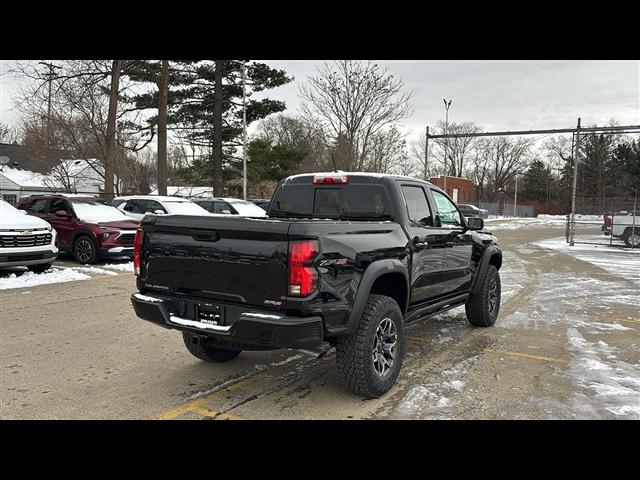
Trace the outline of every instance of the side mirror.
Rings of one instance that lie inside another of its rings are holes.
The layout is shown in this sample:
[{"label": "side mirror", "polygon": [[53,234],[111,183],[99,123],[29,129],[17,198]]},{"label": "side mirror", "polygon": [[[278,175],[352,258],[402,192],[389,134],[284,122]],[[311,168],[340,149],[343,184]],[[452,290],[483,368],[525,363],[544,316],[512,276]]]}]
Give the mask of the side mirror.
[{"label": "side mirror", "polygon": [[469,217],[471,218],[467,218],[467,228],[470,230],[482,230],[484,227],[484,221],[482,218],[478,217]]},{"label": "side mirror", "polygon": [[59,210],[55,212],[55,215],[58,217],[70,217],[70,215],[68,212],[61,210]]},{"label": "side mirror", "polygon": [[24,210],[20,209],[18,209],[19,212],[24,215],[28,215],[28,212]]},{"label": "side mirror", "polygon": [[164,211],[159,209],[156,209],[154,212],[154,214],[156,214],[160,215],[164,214]]}]

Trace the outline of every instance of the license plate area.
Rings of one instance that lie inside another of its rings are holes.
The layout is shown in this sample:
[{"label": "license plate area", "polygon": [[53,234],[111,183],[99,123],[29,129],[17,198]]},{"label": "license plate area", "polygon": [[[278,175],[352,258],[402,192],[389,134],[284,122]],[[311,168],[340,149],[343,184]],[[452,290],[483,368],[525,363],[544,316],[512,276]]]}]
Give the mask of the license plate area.
[{"label": "license plate area", "polygon": [[197,320],[203,323],[214,325],[224,325],[224,310],[223,306],[219,305],[212,304],[206,303],[201,303],[196,305],[196,314]]}]

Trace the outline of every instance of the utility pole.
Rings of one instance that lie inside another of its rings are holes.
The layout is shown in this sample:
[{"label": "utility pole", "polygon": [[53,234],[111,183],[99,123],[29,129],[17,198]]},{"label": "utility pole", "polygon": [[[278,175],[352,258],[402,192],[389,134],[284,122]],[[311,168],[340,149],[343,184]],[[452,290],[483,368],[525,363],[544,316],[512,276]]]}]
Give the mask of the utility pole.
[{"label": "utility pole", "polygon": [[445,194],[447,191],[447,187],[448,165],[448,157],[447,159],[448,151],[448,138],[446,135],[448,135],[448,112],[452,102],[452,100],[447,101],[446,99],[443,99],[446,111],[445,127],[445,144],[444,151],[445,171],[444,184],[444,188]]},{"label": "utility pole", "polygon": [[579,148],[580,142],[580,137],[581,119],[579,116],[575,133],[574,162],[573,182],[572,191],[572,203],[570,221],[570,235],[569,242],[570,246],[574,246],[575,220],[575,213],[576,193],[578,174]]},{"label": "utility pole", "polygon": [[426,126],[425,148],[425,152],[424,173],[425,181],[428,181],[428,152],[429,132],[429,126]]},{"label": "utility pole", "polygon": [[247,142],[246,113],[246,65],[243,60],[242,71],[242,80],[243,102],[243,199],[246,200],[247,196],[247,160],[246,156]]},{"label": "utility pole", "polygon": [[45,75],[47,78],[48,83],[47,122],[47,138],[46,145],[48,150],[50,148],[52,132],[51,131],[51,115],[52,85],[52,81],[55,76],[55,69],[59,69],[62,68],[53,64],[42,61],[38,63],[45,66],[50,70]]}]

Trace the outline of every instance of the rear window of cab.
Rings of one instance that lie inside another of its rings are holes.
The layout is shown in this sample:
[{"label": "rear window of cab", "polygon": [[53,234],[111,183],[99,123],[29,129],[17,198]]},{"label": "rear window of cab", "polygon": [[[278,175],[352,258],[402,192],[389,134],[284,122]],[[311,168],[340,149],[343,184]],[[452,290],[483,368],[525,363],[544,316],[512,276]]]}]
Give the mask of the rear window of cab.
[{"label": "rear window of cab", "polygon": [[366,184],[329,185],[295,184],[279,187],[271,202],[269,215],[273,217],[328,218],[343,219],[359,219],[390,220],[392,213],[386,191],[380,184]]}]

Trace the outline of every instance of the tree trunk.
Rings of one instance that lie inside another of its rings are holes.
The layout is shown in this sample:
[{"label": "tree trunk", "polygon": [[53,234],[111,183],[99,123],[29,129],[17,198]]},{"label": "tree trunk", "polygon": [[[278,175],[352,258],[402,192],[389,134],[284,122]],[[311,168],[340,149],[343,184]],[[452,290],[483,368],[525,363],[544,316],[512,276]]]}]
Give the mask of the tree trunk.
[{"label": "tree trunk", "polygon": [[107,123],[106,143],[104,165],[105,177],[105,183],[104,196],[109,201],[113,200],[114,190],[114,171],[116,148],[115,136],[116,132],[116,120],[118,96],[119,84],[123,61],[121,60],[114,60],[112,66]]},{"label": "tree trunk", "polygon": [[163,60],[161,74],[159,81],[158,133],[158,146],[157,171],[158,195],[167,195],[167,114],[168,94],[169,60]]},{"label": "tree trunk", "polygon": [[222,172],[223,156],[222,133],[223,94],[222,86],[224,61],[220,60],[215,60],[214,90],[213,129],[213,153],[212,157],[213,177],[213,190],[214,196],[223,196],[223,183]]}]

